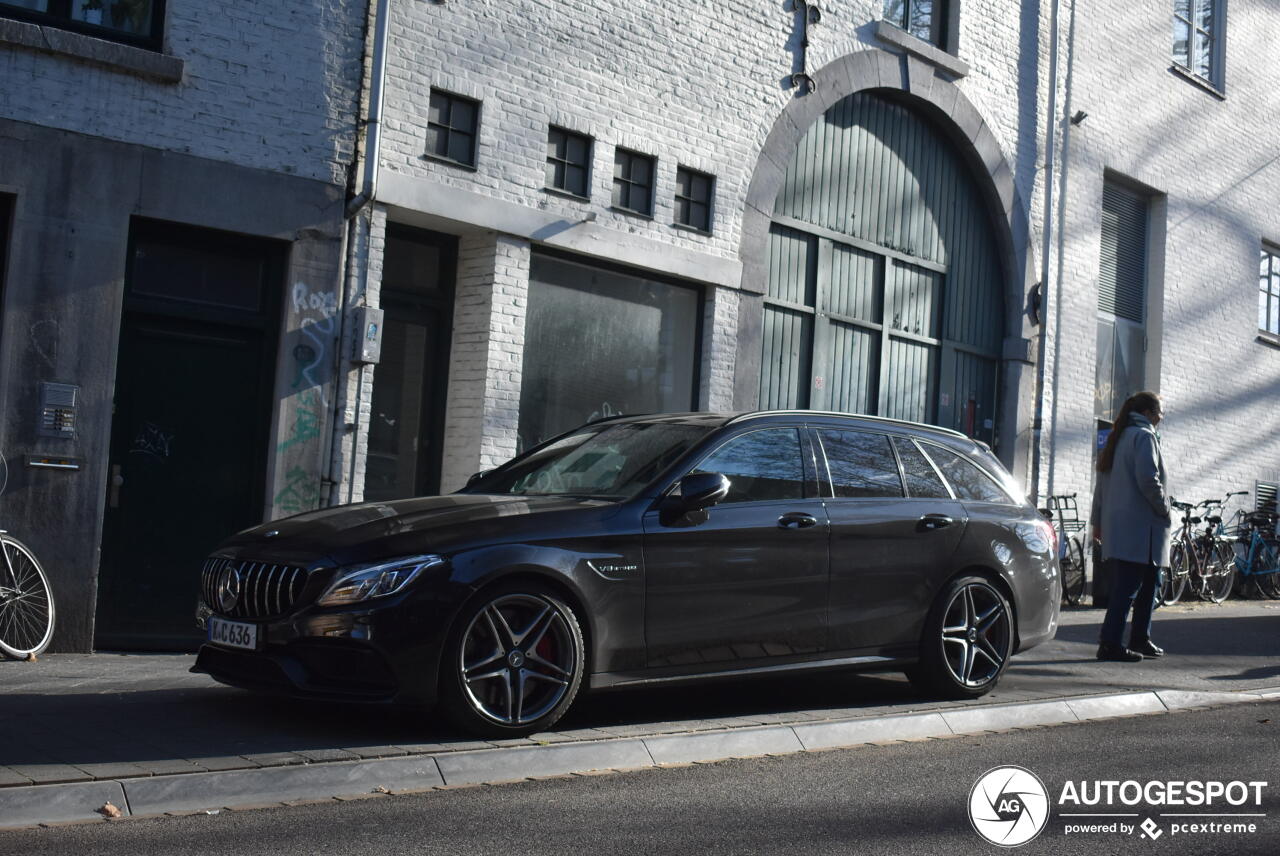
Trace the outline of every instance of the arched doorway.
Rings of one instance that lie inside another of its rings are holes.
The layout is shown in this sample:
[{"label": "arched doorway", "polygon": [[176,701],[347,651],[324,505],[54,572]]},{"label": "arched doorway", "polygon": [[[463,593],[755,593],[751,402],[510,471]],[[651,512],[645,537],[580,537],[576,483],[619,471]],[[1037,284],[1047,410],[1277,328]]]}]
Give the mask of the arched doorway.
[{"label": "arched doorway", "polygon": [[873,414],[951,427],[995,445],[1007,279],[992,217],[972,172],[947,136],[898,92],[861,91],[833,103],[802,135],[777,193],[769,226],[759,396],[760,407],[824,409]]}]

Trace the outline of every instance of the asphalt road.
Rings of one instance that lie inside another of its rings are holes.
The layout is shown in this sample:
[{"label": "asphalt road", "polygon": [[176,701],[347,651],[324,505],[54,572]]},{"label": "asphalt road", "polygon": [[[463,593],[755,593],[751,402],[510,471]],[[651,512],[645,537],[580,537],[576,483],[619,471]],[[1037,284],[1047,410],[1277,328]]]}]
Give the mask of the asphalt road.
[{"label": "asphalt road", "polygon": [[[968,819],[968,798],[977,779],[994,766],[1019,765],[1035,773],[1046,785],[1052,810],[1042,833],[1017,852],[1074,854],[1151,853],[1280,854],[1280,701],[1193,711],[826,752],[537,781],[302,806],[116,822],[0,833],[0,854],[271,854],[277,856],[312,854],[593,854],[630,853],[762,854],[857,853],[886,854],[1002,852],[978,838]],[[1220,800],[1210,808],[1154,806],[1069,807],[1056,804],[1067,781],[1268,781],[1259,805],[1231,806]],[[1113,823],[1116,819],[1062,817],[1069,810],[1130,813],[1125,823],[1158,822],[1155,839],[1117,832],[1066,834],[1067,823]],[[1173,832],[1172,823],[1257,823],[1254,833]],[[1163,814],[1211,811],[1260,814],[1264,817],[1174,818]]]}]

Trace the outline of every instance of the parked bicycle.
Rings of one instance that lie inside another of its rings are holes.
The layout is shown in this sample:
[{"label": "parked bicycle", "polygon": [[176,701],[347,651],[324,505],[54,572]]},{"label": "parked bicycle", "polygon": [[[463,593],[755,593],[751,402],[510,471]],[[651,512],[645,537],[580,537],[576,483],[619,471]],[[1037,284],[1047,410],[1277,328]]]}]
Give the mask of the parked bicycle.
[{"label": "parked bicycle", "polygon": [[1234,564],[1237,575],[1237,589],[1243,596],[1267,599],[1280,598],[1280,541],[1277,537],[1275,514],[1266,510],[1240,513],[1234,548]]},{"label": "parked bicycle", "polygon": [[1048,498],[1048,509],[1053,515],[1053,522],[1058,532],[1058,548],[1063,587],[1063,602],[1069,605],[1079,605],[1083,600],[1087,585],[1085,555],[1082,534],[1085,524],[1080,517],[1075,493],[1067,495],[1053,495]]},{"label": "parked bicycle", "polygon": [[[1222,525],[1221,509],[1230,498],[1238,493],[1232,493],[1221,499],[1204,500],[1195,504],[1171,501],[1172,508],[1182,512],[1180,529],[1172,537],[1169,569],[1163,576],[1158,596],[1161,605],[1170,605],[1178,602],[1189,588],[1196,597],[1219,604],[1231,593],[1234,574],[1234,556],[1230,539],[1221,533]],[[1197,529],[1203,523],[1205,528]]]},{"label": "parked bicycle", "polygon": [[[44,651],[53,635],[55,615],[54,599],[46,574],[31,549],[0,528],[0,653],[11,658],[28,659]],[[4,457],[0,454],[0,494],[6,485],[8,472]]]}]

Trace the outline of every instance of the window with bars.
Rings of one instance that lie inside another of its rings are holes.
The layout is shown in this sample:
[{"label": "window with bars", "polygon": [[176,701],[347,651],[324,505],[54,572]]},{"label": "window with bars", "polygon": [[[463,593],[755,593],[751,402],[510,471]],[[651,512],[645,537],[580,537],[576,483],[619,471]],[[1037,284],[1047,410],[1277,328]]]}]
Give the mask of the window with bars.
[{"label": "window with bars", "polygon": [[1222,84],[1222,62],[1221,51],[1223,22],[1222,9],[1224,3],[1220,0],[1175,0],[1173,19],[1173,60],[1179,66],[1219,88]]},{"label": "window with bars", "polygon": [[654,180],[656,163],[656,158],[618,147],[615,152],[615,167],[614,171],[612,205],[617,209],[652,217]]},{"label": "window with bars", "polygon": [[1280,247],[1264,245],[1260,251],[1258,325],[1260,331],[1280,338]]},{"label": "window with bars", "polygon": [[548,134],[546,169],[546,187],[564,192],[584,199],[589,197],[592,137],[551,125]]},{"label": "window with bars", "polygon": [[476,141],[480,109],[480,102],[432,88],[429,106],[426,155],[430,157],[473,168],[476,162]]},{"label": "window with bars", "polygon": [[675,201],[675,223],[706,233],[711,233],[711,223],[714,177],[682,166],[677,169]]},{"label": "window with bars", "polygon": [[162,48],[164,0],[0,0],[0,16],[82,33],[99,38],[156,50]]},{"label": "window with bars", "polygon": [[944,49],[948,49],[949,1],[945,0],[885,0],[883,8],[884,19],[919,38]]}]

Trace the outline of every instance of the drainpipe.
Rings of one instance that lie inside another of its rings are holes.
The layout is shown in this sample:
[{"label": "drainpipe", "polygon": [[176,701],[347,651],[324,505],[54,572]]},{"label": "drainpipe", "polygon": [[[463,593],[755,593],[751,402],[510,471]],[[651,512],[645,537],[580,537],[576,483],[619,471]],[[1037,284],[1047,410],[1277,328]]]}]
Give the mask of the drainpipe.
[{"label": "drainpipe", "polygon": [[[369,87],[369,112],[363,123],[365,131],[363,150],[363,176],[357,193],[346,205],[345,255],[340,308],[343,338],[348,338],[350,333],[347,322],[355,277],[358,216],[376,197],[381,141],[381,117],[384,109],[390,0],[378,0],[375,13],[372,64]],[[353,422],[343,428],[351,434],[350,464],[347,474],[348,487],[346,501],[351,502],[354,497],[355,465],[361,418],[360,400],[363,394],[365,367],[362,363],[358,371]],[[331,462],[329,475],[334,486],[329,502],[336,505],[340,498],[341,471]],[[365,264],[360,273],[359,293],[367,294],[369,265]],[[338,426],[339,396],[335,394],[333,425]],[[343,359],[340,341],[339,366]],[[366,252],[369,243],[366,232]]]},{"label": "drainpipe", "polygon": [[347,203],[346,214],[348,219],[354,218],[374,199],[376,194],[380,154],[381,118],[384,107],[384,85],[386,71],[390,0],[379,0],[375,14],[373,55],[370,87],[369,114],[365,121],[364,174],[360,192]]},{"label": "drainpipe", "polygon": [[[1038,505],[1040,494],[1040,479],[1046,378],[1047,312],[1050,299],[1049,281],[1053,223],[1055,148],[1058,122],[1059,26],[1061,0],[1053,0],[1051,15],[1051,57],[1049,79],[1049,104],[1046,137],[1045,189],[1042,234],[1040,285],[1040,305],[1037,313],[1040,326],[1040,342],[1034,414],[1031,485],[1031,497]],[[1056,309],[1061,295],[1061,282],[1060,277],[1052,299]],[[1051,478],[1046,488],[1052,490]],[[1059,328],[1055,335],[1062,335]]]}]

